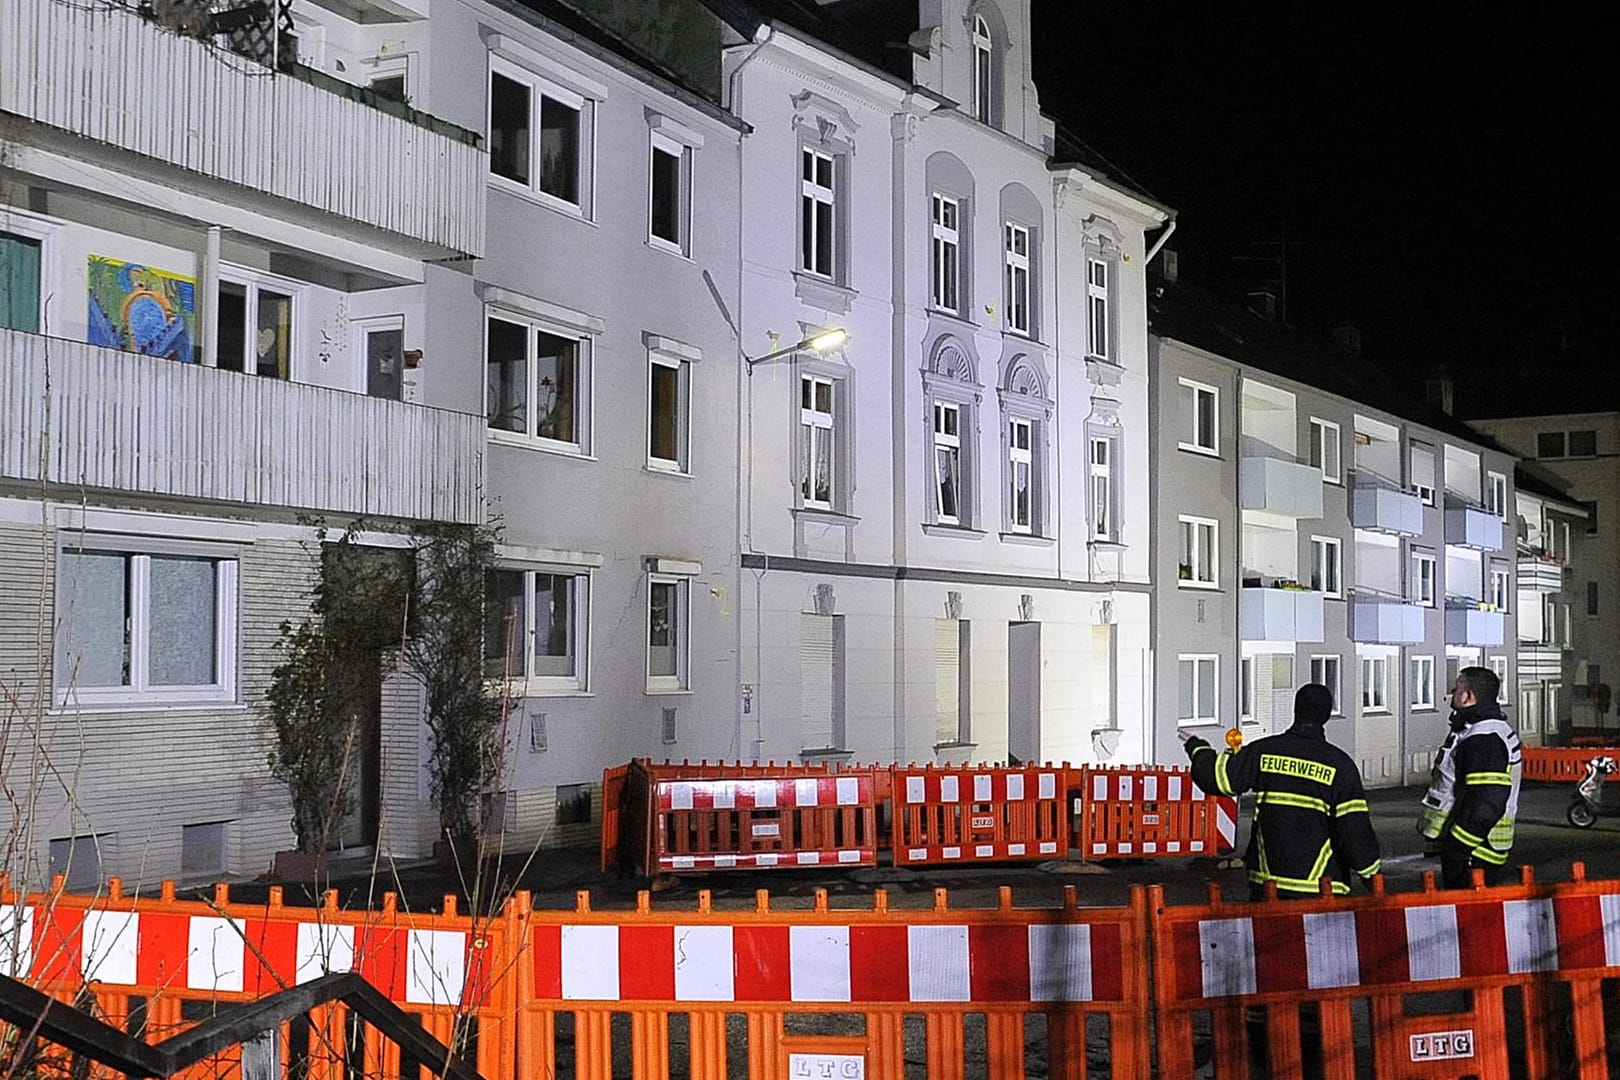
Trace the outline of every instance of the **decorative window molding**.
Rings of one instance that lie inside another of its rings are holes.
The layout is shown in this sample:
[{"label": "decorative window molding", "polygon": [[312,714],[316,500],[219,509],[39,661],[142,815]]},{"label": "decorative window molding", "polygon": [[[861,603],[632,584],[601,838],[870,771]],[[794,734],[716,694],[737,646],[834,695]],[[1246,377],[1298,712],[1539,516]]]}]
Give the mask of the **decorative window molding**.
[{"label": "decorative window molding", "polygon": [[[1051,381],[1041,357],[1033,353],[1013,353],[1004,359],[997,394],[1002,418],[1001,445],[1003,505],[1002,532],[1011,534],[1050,536],[1053,532],[1050,474],[1052,420],[1055,408],[1050,387]],[[1020,464],[1027,465],[1027,487],[1021,509],[1018,488]],[[1021,424],[1027,431],[1030,445],[1024,450],[1016,446],[1015,432]]]},{"label": "decorative window molding", "polygon": [[[931,478],[925,523],[971,529],[976,528],[980,513],[977,494],[978,409],[982,398],[975,358],[963,341],[950,334],[936,340],[922,373],[923,379],[927,460],[924,475]],[[941,499],[948,478],[941,470],[949,467],[952,456],[955,462],[956,490],[955,514]],[[941,431],[951,416],[955,417],[954,433]],[[940,441],[955,439],[954,452]]]},{"label": "decorative window molding", "polygon": [[[854,382],[852,368],[836,353],[800,354],[794,358],[789,429],[793,434],[790,473],[795,511],[849,515],[853,505],[855,431],[852,423]],[[814,336],[814,330],[806,329],[806,336]]]}]

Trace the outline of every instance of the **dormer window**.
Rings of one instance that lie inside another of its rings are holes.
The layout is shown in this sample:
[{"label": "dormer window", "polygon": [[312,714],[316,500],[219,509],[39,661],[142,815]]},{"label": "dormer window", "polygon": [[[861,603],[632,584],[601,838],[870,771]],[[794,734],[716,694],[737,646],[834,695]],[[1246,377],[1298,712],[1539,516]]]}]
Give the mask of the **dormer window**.
[{"label": "dormer window", "polygon": [[986,124],[993,124],[993,42],[987,20],[981,15],[974,18],[973,37],[974,77],[974,114],[977,120]]}]

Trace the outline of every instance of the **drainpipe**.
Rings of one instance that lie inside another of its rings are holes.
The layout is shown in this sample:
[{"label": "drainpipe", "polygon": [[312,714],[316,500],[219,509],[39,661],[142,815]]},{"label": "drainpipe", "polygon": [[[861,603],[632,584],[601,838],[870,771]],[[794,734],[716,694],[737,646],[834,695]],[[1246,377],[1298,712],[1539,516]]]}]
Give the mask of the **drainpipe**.
[{"label": "drainpipe", "polygon": [[1150,265],[1153,259],[1165,245],[1176,230],[1177,224],[1177,218],[1171,217],[1164,230],[1147,253],[1144,259],[1144,267]]},{"label": "drainpipe", "polygon": [[219,335],[218,316],[219,268],[222,230],[218,225],[207,227],[204,254],[199,280],[198,295],[195,301],[201,348],[201,364],[205,367],[217,367],[217,355]]}]

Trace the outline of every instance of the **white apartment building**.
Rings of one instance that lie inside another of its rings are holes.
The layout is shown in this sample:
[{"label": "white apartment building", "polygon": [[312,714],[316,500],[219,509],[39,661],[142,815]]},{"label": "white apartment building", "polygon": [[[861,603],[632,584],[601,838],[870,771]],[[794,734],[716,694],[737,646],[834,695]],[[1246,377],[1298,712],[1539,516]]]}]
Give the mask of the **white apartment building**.
[{"label": "white apartment building", "polygon": [[[740,651],[742,715],[735,745],[746,758],[929,761],[1140,760],[1146,751],[1150,658],[1146,405],[1145,237],[1168,213],[1094,169],[1052,162],[1055,138],[1030,79],[1028,3],[918,3],[905,47],[885,50],[895,28],[864,26],[856,6],[813,13],[764,4],[778,18],[731,18],[745,40],[725,53],[726,103],[752,129],[743,141],[742,342],[751,362],[743,387]],[[837,330],[848,340],[829,352],[792,345]]]},{"label": "white apartment building", "polygon": [[1588,599],[1597,596],[1595,568],[1589,560],[1590,538],[1586,535],[1587,511],[1527,462],[1516,469],[1517,628],[1518,700],[1523,738],[1532,745],[1556,745],[1576,729],[1595,729],[1602,724],[1589,689],[1602,678],[1601,670],[1593,671],[1591,632],[1595,613],[1586,611]]},{"label": "white apartment building", "polygon": [[1307,681],[1327,685],[1345,722],[1330,725],[1329,736],[1357,759],[1369,786],[1391,786],[1421,781],[1446,730],[1446,693],[1459,668],[1488,665],[1501,674],[1510,711],[1513,703],[1516,594],[1511,536],[1513,458],[1442,414],[1358,400],[1335,359],[1242,309],[1228,308],[1168,282],[1154,286],[1152,337],[1156,599],[1156,758],[1179,761],[1175,730],[1188,728],[1207,738],[1237,726],[1248,739],[1282,730],[1291,723],[1293,690]]}]

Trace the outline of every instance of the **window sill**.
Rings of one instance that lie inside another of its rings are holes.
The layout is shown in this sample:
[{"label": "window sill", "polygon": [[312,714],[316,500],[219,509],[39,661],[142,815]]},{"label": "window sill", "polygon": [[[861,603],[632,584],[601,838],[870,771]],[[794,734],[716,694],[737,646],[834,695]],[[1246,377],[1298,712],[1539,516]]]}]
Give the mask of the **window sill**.
[{"label": "window sill", "polygon": [[649,685],[644,688],[644,696],[691,696],[696,692],[690,688],[662,688]]},{"label": "window sill", "polygon": [[649,249],[668,255],[689,263],[695,262],[689,251],[674,243],[655,237],[648,237],[645,243]]},{"label": "window sill", "polygon": [[1117,539],[1094,538],[1087,541],[1087,547],[1094,550],[1121,551],[1127,549],[1129,545]]},{"label": "window sill", "polygon": [[91,713],[162,713],[166,715],[176,713],[206,713],[226,710],[247,712],[252,707],[232,697],[213,702],[202,702],[194,700],[176,702],[172,699],[154,698],[150,700],[123,699],[99,701],[56,701],[48,711],[48,715],[61,716]]},{"label": "window sill", "polygon": [[1032,333],[1004,327],[1001,331],[1003,339],[1017,342],[1036,347],[1044,347],[1044,342]]},{"label": "window sill", "polygon": [[968,329],[977,330],[979,325],[972,321],[967,315],[954,311],[930,305],[925,310],[926,315],[931,318],[944,320]]},{"label": "window sill", "polygon": [[1387,708],[1365,708],[1361,710],[1361,715],[1366,716],[1389,716],[1393,715],[1392,711]]},{"label": "window sill", "polygon": [[649,474],[683,480],[690,480],[694,477],[690,471],[677,466],[664,464],[657,462],[650,461],[643,466],[643,471]]},{"label": "window sill", "polygon": [[997,534],[1002,542],[1016,545],[1033,547],[1048,548],[1055,545],[1055,538],[1045,536],[1033,533],[1009,532],[1003,532]]},{"label": "window sill", "polygon": [[1219,583],[1207,582],[1201,582],[1178,579],[1177,587],[1182,589],[1211,592],[1216,592],[1220,591]]},{"label": "window sill", "polygon": [[795,282],[796,297],[814,307],[847,315],[852,308],[854,299],[859,295],[857,291],[834,280],[801,269],[791,272]]},{"label": "window sill", "polygon": [[489,442],[517,449],[545,453],[555,456],[591,462],[597,461],[596,456],[586,452],[580,448],[505,431],[500,429],[487,429],[487,437]]},{"label": "window sill", "polygon": [[799,506],[792,508],[791,513],[798,519],[832,525],[852,526],[859,523],[860,517],[843,511],[819,507]]},{"label": "window sill", "polygon": [[1218,450],[1209,448],[1201,447],[1194,444],[1178,443],[1178,449],[1184,452],[1214,459],[1219,459],[1221,456]]},{"label": "window sill", "polygon": [[854,756],[851,750],[835,748],[819,748],[817,749],[802,749],[799,753],[800,758],[807,761],[812,760],[824,761],[829,760],[845,761],[849,760]]},{"label": "window sill", "polygon": [[489,185],[494,189],[550,211],[571,220],[594,228],[598,227],[597,222],[587,216],[582,207],[541,192],[495,173],[489,173]]},{"label": "window sill", "polygon": [[985,531],[972,528],[967,526],[935,523],[923,523],[921,527],[925,535],[974,540],[979,540],[988,536]]},{"label": "window sill", "polygon": [[960,750],[972,750],[977,748],[978,744],[974,741],[964,741],[959,740],[939,743],[935,743],[932,748],[936,752]]}]

